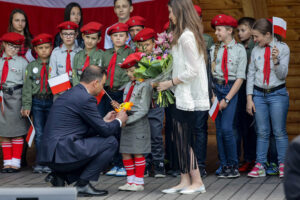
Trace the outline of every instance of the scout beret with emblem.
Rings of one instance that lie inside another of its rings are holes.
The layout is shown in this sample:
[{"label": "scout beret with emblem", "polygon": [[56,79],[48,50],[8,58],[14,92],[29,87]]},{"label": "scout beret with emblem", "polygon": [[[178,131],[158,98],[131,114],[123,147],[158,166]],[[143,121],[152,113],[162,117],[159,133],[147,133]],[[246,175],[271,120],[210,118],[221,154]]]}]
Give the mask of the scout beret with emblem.
[{"label": "scout beret with emblem", "polygon": [[156,34],[154,30],[150,28],[146,28],[142,30],[134,37],[134,41],[137,42],[142,42],[150,39],[155,38]]},{"label": "scout beret with emblem", "polygon": [[52,35],[44,33],[40,34],[35,37],[34,38],[32,41],[32,45],[35,46],[46,43],[52,43],[53,39]]},{"label": "scout beret with emblem", "polygon": [[133,53],[128,56],[120,66],[121,68],[126,69],[127,69],[136,65],[141,59],[144,54],[140,52],[135,52],[137,53]]},{"label": "scout beret with emblem", "polygon": [[135,26],[142,26],[144,27],[145,26],[145,22],[146,20],[142,17],[138,16],[134,16],[130,18],[126,23],[127,24],[129,28]]},{"label": "scout beret with emblem", "polygon": [[229,26],[235,28],[236,28],[238,24],[236,19],[235,19],[231,16],[223,14],[218,14],[220,15],[216,15],[211,21],[211,25],[213,29],[214,27],[214,30],[216,26]]},{"label": "scout beret with emblem", "polygon": [[59,31],[64,30],[77,30],[79,26],[75,23],[70,21],[66,21],[64,22],[63,22],[56,27],[59,29],[61,30]]},{"label": "scout beret with emblem", "polygon": [[100,32],[103,26],[103,25],[97,22],[89,22],[89,23],[83,26],[80,30],[80,31],[86,35],[92,34]]},{"label": "scout beret with emblem", "polygon": [[194,5],[194,7],[199,17],[200,16],[201,18],[202,14],[202,10],[200,6],[196,5]]},{"label": "scout beret with emblem", "polygon": [[5,33],[0,39],[2,41],[10,43],[17,45],[22,45],[24,43],[25,37],[22,35],[18,33],[12,32],[8,32],[10,33]]},{"label": "scout beret with emblem", "polygon": [[123,23],[118,23],[110,27],[107,33],[108,35],[112,35],[113,33],[124,32],[128,32],[128,25]]}]

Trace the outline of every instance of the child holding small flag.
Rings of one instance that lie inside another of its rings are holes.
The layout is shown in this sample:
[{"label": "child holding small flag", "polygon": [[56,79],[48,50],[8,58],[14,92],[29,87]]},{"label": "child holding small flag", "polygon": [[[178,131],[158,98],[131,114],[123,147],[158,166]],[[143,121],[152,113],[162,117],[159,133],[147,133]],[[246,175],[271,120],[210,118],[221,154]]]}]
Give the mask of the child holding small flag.
[{"label": "child holding small flag", "polygon": [[245,48],[234,40],[234,30],[237,26],[237,22],[233,17],[221,14],[214,17],[211,22],[212,27],[215,29],[215,33],[219,42],[218,44],[213,45],[210,52],[212,64],[212,72],[215,86],[214,93],[220,103],[219,106],[220,111],[217,116],[216,121],[217,143],[220,162],[220,166],[216,173],[219,178],[235,178],[240,176],[238,168],[238,162],[236,141],[233,130],[234,119],[237,106],[238,96],[238,92],[242,84],[246,77],[245,74],[247,62],[247,57]]},{"label": "child holding small flag", "polygon": [[27,62],[24,58],[18,56],[18,52],[25,39],[24,36],[14,32],[10,32],[3,35],[0,39],[4,48],[4,52],[0,60],[0,74],[1,78],[0,89],[1,102],[0,125],[1,129],[0,134],[4,161],[3,166],[2,173],[10,173],[19,172],[21,158],[23,147],[23,137],[27,131],[27,119],[25,119],[20,116],[20,112],[22,105],[21,99],[22,97],[22,89],[24,81]]},{"label": "child holding small flag", "polygon": [[[36,153],[39,153],[40,146],[40,142],[48,115],[53,102],[53,96],[50,88],[48,85],[49,63],[49,59],[52,51],[53,39],[51,35],[47,34],[40,34],[32,40],[32,44],[35,50],[38,55],[38,59],[32,62],[27,66],[25,79],[22,94],[22,113],[24,117],[28,117],[32,112],[34,126],[35,130],[35,141]],[[51,172],[49,167],[39,165],[37,162],[33,170],[34,173],[47,173]]]},{"label": "child holding small flag", "polygon": [[251,60],[247,77],[247,112],[255,117],[257,130],[256,164],[248,175],[251,177],[261,177],[266,176],[265,168],[267,161],[267,155],[269,147],[269,141],[271,126],[275,136],[277,152],[278,153],[279,177],[284,177],[284,165],[286,150],[288,146],[288,138],[286,128],[286,123],[289,104],[289,98],[286,86],[286,79],[288,72],[290,53],[289,47],[284,43],[272,36],[272,33],[285,37],[285,34],[282,29],[286,30],[286,24],[280,25],[284,27],[277,32],[278,21],[274,21],[273,17],[274,29],[271,22],[266,19],[260,19],[255,22],[252,29],[252,33],[254,40],[258,45],[253,50],[251,56]]},{"label": "child holding small flag", "polygon": [[[148,112],[150,107],[151,97],[152,90],[149,82],[141,82],[137,80],[134,76],[135,69],[139,66],[136,65],[142,56],[142,53],[138,52],[128,56],[121,66],[122,69],[126,69],[128,75],[131,81],[126,86],[124,92],[123,98],[124,102],[132,102],[133,104],[131,110],[133,114],[129,116],[126,122],[126,126],[122,128],[120,143],[120,153],[122,153],[123,163],[127,173],[127,183],[124,185],[119,187],[119,190],[134,191],[140,191],[144,190],[144,173],[146,164],[144,154],[151,153],[151,146],[150,127],[148,119]],[[113,102],[114,107],[119,107],[118,102]]]},{"label": "child holding small flag", "polygon": [[87,66],[92,65],[101,66],[103,50],[97,50],[97,45],[101,40],[101,34],[102,24],[101,24],[97,22],[90,22],[82,27],[80,30],[82,33],[82,37],[84,41],[85,47],[85,48],[76,54],[74,58],[73,73],[73,86],[79,84],[81,74],[85,69]]}]

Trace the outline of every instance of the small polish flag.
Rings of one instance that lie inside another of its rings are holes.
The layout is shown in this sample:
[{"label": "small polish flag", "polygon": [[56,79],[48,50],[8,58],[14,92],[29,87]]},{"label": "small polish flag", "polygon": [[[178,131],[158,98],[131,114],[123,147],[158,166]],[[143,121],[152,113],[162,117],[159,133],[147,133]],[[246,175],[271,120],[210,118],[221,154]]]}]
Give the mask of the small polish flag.
[{"label": "small polish flag", "polygon": [[212,106],[210,110],[209,109],[209,114],[213,121],[215,121],[216,118],[218,114],[219,110],[219,102],[217,98],[218,97],[216,97]]},{"label": "small polish flag", "polygon": [[53,94],[54,95],[61,92],[65,91],[71,88],[71,83],[69,79],[69,77],[67,73],[65,73],[63,74],[53,78],[49,79],[48,82]]},{"label": "small polish flag", "polygon": [[273,17],[272,22],[273,20],[273,31],[274,33],[279,35],[285,38],[286,38],[287,24],[287,22],[281,18],[277,17]]},{"label": "small polish flag", "polygon": [[101,101],[101,100],[105,93],[106,92],[102,89],[100,93],[96,96],[97,102],[97,106]]},{"label": "small polish flag", "polygon": [[26,142],[27,142],[29,147],[31,147],[33,140],[35,136],[35,129],[31,120],[29,116],[27,116],[29,120],[31,125],[27,133]]},{"label": "small polish flag", "polygon": [[4,103],[3,92],[1,89],[0,94],[0,109],[3,116],[4,114]]}]

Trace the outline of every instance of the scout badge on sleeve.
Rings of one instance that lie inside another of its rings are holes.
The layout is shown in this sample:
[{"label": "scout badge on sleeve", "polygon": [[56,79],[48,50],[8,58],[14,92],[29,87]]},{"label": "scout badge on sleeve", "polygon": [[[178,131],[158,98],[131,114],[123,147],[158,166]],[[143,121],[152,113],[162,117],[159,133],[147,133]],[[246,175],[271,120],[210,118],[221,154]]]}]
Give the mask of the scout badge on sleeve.
[{"label": "scout badge on sleeve", "polygon": [[29,129],[27,133],[26,142],[27,142],[29,147],[31,147],[33,140],[35,136],[35,129],[31,120],[29,116],[27,116],[27,117],[30,122],[30,124],[31,124]]},{"label": "scout badge on sleeve", "polygon": [[4,114],[4,103],[3,92],[4,91],[0,90],[0,109],[3,116]]},{"label": "scout badge on sleeve", "polygon": [[63,74],[58,76],[50,79],[48,81],[49,84],[53,94],[54,95],[61,92],[65,91],[71,88],[71,83],[69,79],[69,77],[67,73],[65,73]]},{"label": "scout badge on sleeve", "polygon": [[209,109],[209,114],[213,121],[215,121],[216,118],[218,114],[219,110],[219,102],[216,96],[213,104],[210,110]]}]

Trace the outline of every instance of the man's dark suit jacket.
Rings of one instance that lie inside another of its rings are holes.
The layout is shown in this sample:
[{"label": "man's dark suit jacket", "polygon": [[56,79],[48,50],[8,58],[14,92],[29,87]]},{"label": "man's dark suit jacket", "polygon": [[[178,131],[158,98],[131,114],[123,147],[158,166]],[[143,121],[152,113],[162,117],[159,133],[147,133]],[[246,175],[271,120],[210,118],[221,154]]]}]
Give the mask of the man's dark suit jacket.
[{"label": "man's dark suit jacket", "polygon": [[291,142],[287,151],[285,164],[284,181],[284,187],[286,198],[288,200],[299,200],[300,198],[300,136],[299,136]]},{"label": "man's dark suit jacket", "polygon": [[105,122],[98,112],[96,98],[90,95],[82,84],[79,84],[61,95],[54,103],[50,111],[45,127],[41,142],[41,149],[38,155],[38,163],[71,163],[81,161],[92,157],[102,152],[111,145],[104,139],[110,136],[114,136],[119,131],[120,127],[119,121],[115,120],[109,123]]}]

